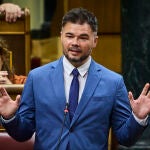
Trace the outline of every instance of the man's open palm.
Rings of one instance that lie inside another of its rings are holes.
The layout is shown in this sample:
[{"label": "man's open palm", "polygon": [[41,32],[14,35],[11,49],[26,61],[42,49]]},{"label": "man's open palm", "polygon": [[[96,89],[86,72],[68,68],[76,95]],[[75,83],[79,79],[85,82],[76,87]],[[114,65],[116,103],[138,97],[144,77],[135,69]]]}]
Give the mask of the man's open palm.
[{"label": "man's open palm", "polygon": [[6,91],[3,87],[0,87],[0,115],[6,119],[10,119],[15,113],[17,110],[19,106],[20,100],[20,95],[17,95],[16,100],[12,100]]},{"label": "man's open palm", "polygon": [[150,85],[148,82],[147,85],[146,83],[139,97],[135,100],[133,96],[132,92],[129,92],[129,98],[131,106],[133,112],[136,116],[137,117],[140,119],[142,119],[146,118],[146,117],[150,112],[150,93],[149,89]]}]

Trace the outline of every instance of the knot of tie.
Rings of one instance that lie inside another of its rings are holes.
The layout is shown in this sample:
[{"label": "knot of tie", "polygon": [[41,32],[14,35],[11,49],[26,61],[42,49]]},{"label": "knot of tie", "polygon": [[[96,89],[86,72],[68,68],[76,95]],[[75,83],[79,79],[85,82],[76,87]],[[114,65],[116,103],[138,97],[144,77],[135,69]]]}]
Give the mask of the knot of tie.
[{"label": "knot of tie", "polygon": [[72,72],[73,75],[77,77],[79,74],[78,69],[76,68],[74,68]]}]

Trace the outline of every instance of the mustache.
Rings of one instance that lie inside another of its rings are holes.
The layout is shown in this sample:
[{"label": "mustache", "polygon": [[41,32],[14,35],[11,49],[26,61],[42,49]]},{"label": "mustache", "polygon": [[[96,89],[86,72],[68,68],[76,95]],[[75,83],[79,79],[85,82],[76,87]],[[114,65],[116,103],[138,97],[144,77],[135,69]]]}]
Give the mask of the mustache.
[{"label": "mustache", "polygon": [[78,51],[78,52],[82,50],[78,47],[71,47],[67,50],[74,51]]}]

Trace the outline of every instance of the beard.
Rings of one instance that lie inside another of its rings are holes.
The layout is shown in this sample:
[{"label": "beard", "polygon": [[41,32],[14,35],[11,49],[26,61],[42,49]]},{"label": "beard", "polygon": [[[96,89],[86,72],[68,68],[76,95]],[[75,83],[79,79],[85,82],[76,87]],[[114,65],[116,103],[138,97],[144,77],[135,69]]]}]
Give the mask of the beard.
[{"label": "beard", "polygon": [[88,51],[89,52],[84,55],[78,58],[72,57],[69,56],[67,52],[66,54],[64,50],[63,52],[64,56],[67,58],[70,63],[75,64],[83,64],[87,59],[90,55],[92,50],[91,49]]},{"label": "beard", "polygon": [[70,55],[66,54],[66,56],[64,53],[65,56],[70,62],[75,63],[81,63],[85,61],[89,56],[89,54],[84,56],[82,56],[79,58],[73,58],[68,56]]}]

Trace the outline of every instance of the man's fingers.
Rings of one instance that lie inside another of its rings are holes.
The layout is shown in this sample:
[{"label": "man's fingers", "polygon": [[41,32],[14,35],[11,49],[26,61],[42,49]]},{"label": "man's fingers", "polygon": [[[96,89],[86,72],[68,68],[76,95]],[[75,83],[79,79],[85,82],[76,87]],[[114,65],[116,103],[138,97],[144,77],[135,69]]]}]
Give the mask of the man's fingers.
[{"label": "man's fingers", "polygon": [[147,95],[148,98],[150,98],[150,90]]},{"label": "man's fingers", "polygon": [[141,93],[141,95],[146,95],[150,86],[150,84],[148,83],[146,83]]},{"label": "man's fingers", "polygon": [[8,3],[10,4],[2,4],[0,7],[0,12],[4,12],[6,16],[5,15],[5,20],[8,22],[15,22],[19,16],[19,19],[23,13],[21,9],[18,5],[12,4]]},{"label": "man's fingers", "polygon": [[0,11],[1,13],[5,11],[4,10],[3,7],[0,7]]},{"label": "man's fingers", "polygon": [[4,89],[6,88],[0,87],[0,90],[1,96],[9,96],[6,90]]},{"label": "man's fingers", "polygon": [[131,91],[129,91],[128,96],[129,100],[132,102],[134,99],[133,95]]},{"label": "man's fingers", "polygon": [[17,95],[16,100],[15,100],[18,105],[20,104],[20,102],[21,96],[19,95]]}]

